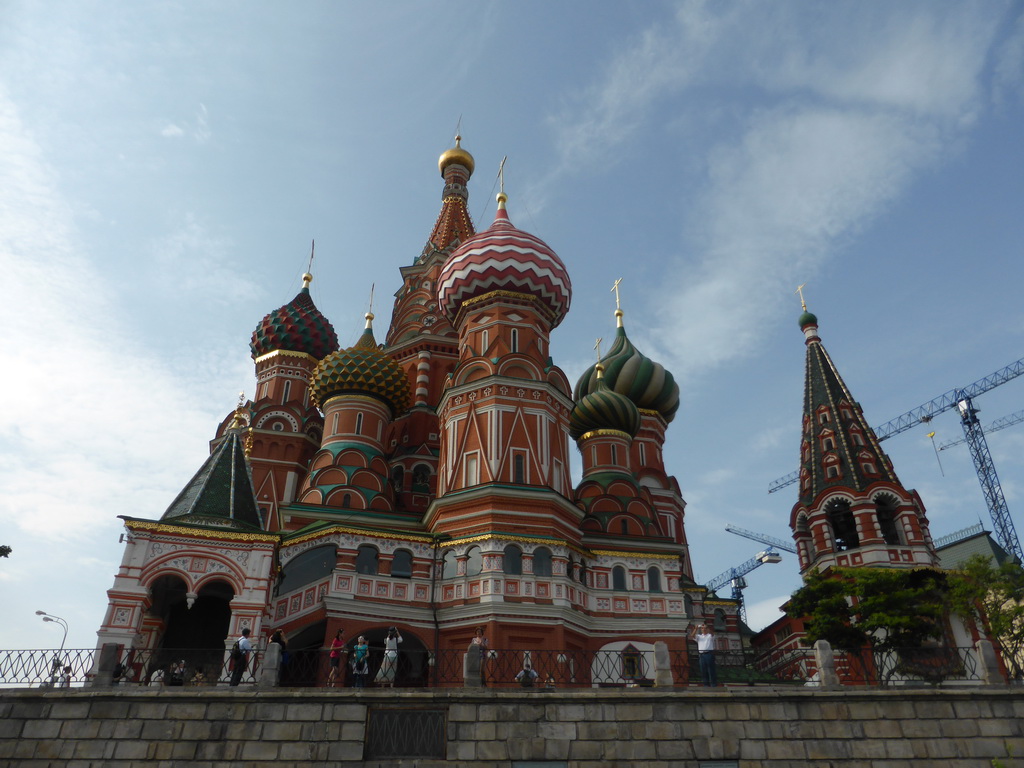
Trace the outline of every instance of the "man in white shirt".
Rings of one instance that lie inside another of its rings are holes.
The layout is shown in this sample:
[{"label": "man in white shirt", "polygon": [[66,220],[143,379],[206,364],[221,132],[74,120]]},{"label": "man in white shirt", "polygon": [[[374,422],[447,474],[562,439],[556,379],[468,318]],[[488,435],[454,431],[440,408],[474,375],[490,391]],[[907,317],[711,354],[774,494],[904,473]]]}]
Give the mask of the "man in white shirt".
[{"label": "man in white shirt", "polygon": [[237,641],[238,650],[232,652],[233,665],[230,686],[238,686],[247,667],[249,655],[252,650],[252,645],[249,637],[251,630],[247,627],[242,630],[241,635]]},{"label": "man in white shirt", "polygon": [[715,656],[715,640],[712,627],[704,622],[698,625],[690,627],[690,637],[697,643],[699,663],[703,685],[707,687],[717,687],[717,674]]}]

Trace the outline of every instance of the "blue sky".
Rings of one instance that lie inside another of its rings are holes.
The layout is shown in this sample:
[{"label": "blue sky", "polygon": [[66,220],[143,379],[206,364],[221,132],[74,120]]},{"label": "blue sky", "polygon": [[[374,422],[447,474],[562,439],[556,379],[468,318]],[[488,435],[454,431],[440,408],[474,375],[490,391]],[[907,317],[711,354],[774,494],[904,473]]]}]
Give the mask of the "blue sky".
[{"label": "blue sky", "polygon": [[[294,296],[315,237],[314,297],[347,345],[358,337],[373,283],[381,338],[401,267],[418,256],[441,205],[437,156],[450,145],[458,123],[478,166],[470,185],[470,212],[480,229],[492,221],[496,168],[504,155],[510,218],[557,250],[574,280],[573,310],[553,336],[553,356],[573,381],[589,362],[595,337],[614,334],[612,282],[620,276],[628,332],[642,351],[667,365],[682,385],[682,406],[670,430],[665,459],[688,500],[687,528],[699,577],[706,580],[754,555],[760,545],[724,532],[726,522],[786,539],[794,493],[766,494],[768,482],[796,468],[804,355],[795,287],[801,283],[826,345],[872,424],[880,424],[954,387],[967,384],[1024,356],[1022,281],[1024,168],[1024,5],[1020,2],[749,2],[299,3],[248,2],[132,4],[6,0],[0,3],[0,299],[4,312],[0,423],[0,541],[15,550],[0,566],[1,648],[54,647],[60,631],[33,615],[40,608],[70,621],[69,647],[92,647],[121,556],[119,514],[157,519],[202,462],[217,423],[254,384],[247,338],[261,317]],[[963,448],[943,452],[943,477],[923,427],[884,443],[904,484],[922,493],[936,537],[989,519],[969,456]],[[1024,427],[996,432],[988,440],[1016,526],[1024,533]],[[746,594],[752,625],[763,626],[799,582],[794,557],[751,573]],[[1022,408],[1024,382],[1015,380],[979,398],[983,424]],[[950,413],[932,423],[939,440],[958,437],[958,419]]]}]

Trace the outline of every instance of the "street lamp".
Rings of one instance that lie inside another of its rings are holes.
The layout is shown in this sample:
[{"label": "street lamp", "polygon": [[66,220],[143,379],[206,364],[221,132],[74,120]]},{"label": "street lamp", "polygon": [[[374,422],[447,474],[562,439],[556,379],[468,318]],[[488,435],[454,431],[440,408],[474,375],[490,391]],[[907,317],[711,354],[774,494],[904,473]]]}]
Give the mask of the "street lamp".
[{"label": "street lamp", "polygon": [[62,627],[64,632],[59,652],[57,656],[54,660],[51,675],[51,686],[55,686],[56,682],[57,676],[63,663],[63,653],[66,641],[68,630],[68,624],[63,618],[46,613],[45,611],[37,610],[36,615],[41,616],[43,621],[57,623]]}]

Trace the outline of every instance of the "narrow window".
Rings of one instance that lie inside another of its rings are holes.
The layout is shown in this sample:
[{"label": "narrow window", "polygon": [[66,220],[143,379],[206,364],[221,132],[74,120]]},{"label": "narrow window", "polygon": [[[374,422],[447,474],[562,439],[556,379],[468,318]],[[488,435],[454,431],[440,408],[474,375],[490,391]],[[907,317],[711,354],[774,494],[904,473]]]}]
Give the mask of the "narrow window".
[{"label": "narrow window", "polygon": [[661,579],[661,571],[656,567],[652,566],[647,570],[648,582],[648,590],[651,592],[662,592]]},{"label": "narrow window", "polygon": [[392,576],[398,578],[411,578],[412,572],[412,554],[406,550],[396,550],[392,559],[391,572]]},{"label": "narrow window", "polygon": [[836,551],[844,551],[860,547],[855,520],[849,502],[842,499],[835,499],[826,504],[826,515],[831,527]]},{"label": "narrow window", "polygon": [[615,445],[610,445],[611,453],[611,465],[618,465],[618,461],[617,446]]},{"label": "narrow window", "polygon": [[356,568],[356,572],[360,574],[371,575],[376,575],[378,572],[378,550],[374,547],[370,545],[362,545],[357,549]]},{"label": "narrow window", "polygon": [[646,466],[646,454],[645,445],[642,441],[638,445],[639,458],[641,466]]},{"label": "narrow window", "polygon": [[716,609],[714,613],[714,622],[713,624],[715,631],[726,631],[726,621],[725,612],[721,609]]},{"label": "narrow window", "polygon": [[503,572],[509,575],[522,575],[522,551],[516,545],[509,545],[505,547],[503,554]]},{"label": "narrow window", "polygon": [[291,381],[285,381],[283,389],[283,397],[282,402],[286,402],[289,400],[291,387]]},{"label": "narrow window", "polygon": [[454,551],[450,550],[443,555],[442,578],[454,578],[457,574],[457,560]]},{"label": "narrow window", "polygon": [[535,576],[541,576],[550,577],[552,574],[552,554],[550,550],[541,546],[535,550],[533,554],[533,571]]},{"label": "narrow window", "polygon": [[466,457],[465,472],[465,485],[470,486],[479,484],[479,472],[477,456],[475,454]]},{"label": "narrow window", "polygon": [[356,418],[355,427],[355,434],[358,435],[362,434],[363,418],[363,414],[359,413]]},{"label": "narrow window", "polygon": [[515,453],[513,461],[514,468],[513,477],[513,482],[516,484],[525,484],[525,462],[523,454],[519,453]]},{"label": "narrow window", "polygon": [[486,356],[487,351],[489,347],[489,333],[486,329],[481,332],[481,348],[480,352],[481,356]]},{"label": "narrow window", "polygon": [[480,574],[482,570],[482,556],[480,547],[475,546],[468,549],[467,556],[466,573],[470,576],[474,576]]},{"label": "narrow window", "polygon": [[620,591],[626,591],[626,571],[624,567],[620,566],[614,566],[612,573],[612,580],[613,590]]},{"label": "narrow window", "polygon": [[896,521],[896,514],[898,510],[897,502],[894,497],[882,494],[876,500],[876,511],[880,532],[886,544],[893,546],[901,544],[899,532]]},{"label": "narrow window", "polygon": [[518,346],[519,338],[518,329],[512,329],[510,335],[510,351],[514,353],[518,352]]}]

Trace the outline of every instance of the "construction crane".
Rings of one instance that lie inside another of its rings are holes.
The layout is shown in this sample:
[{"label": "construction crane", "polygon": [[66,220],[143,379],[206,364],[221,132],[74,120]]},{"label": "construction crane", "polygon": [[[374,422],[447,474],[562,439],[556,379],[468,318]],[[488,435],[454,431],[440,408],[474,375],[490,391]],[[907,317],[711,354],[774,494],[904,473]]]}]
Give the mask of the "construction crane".
[{"label": "construction crane", "polygon": [[[984,433],[987,435],[1005,428],[1024,422],[1024,410],[1022,410],[996,420],[984,427]],[[937,447],[937,451],[942,451],[962,444],[966,442],[966,437],[946,442]]]},{"label": "construction crane", "polygon": [[740,565],[729,569],[711,580],[705,585],[709,592],[714,592],[730,583],[732,587],[732,598],[739,603],[741,619],[746,623],[745,610],[742,598],[742,591],[747,586],[744,576],[763,565],[779,563],[782,559],[781,555],[770,548],[758,552],[754,557]]},{"label": "construction crane", "polygon": [[[1024,555],[1007,507],[989,450],[973,404],[973,398],[1019,376],[1024,373],[1024,357],[999,370],[963,388],[954,389],[874,429],[878,442],[887,439],[922,423],[927,423],[941,413],[957,407],[961,417],[961,423],[992,520],[996,539],[1003,549],[1020,562],[1024,562]],[[770,483],[769,494],[798,481],[799,477],[799,471]]]},{"label": "construction crane", "polygon": [[725,528],[726,531],[765,544],[767,544],[776,549],[780,549],[795,554],[797,551],[793,543],[774,537],[764,534],[754,532],[728,524]]}]

